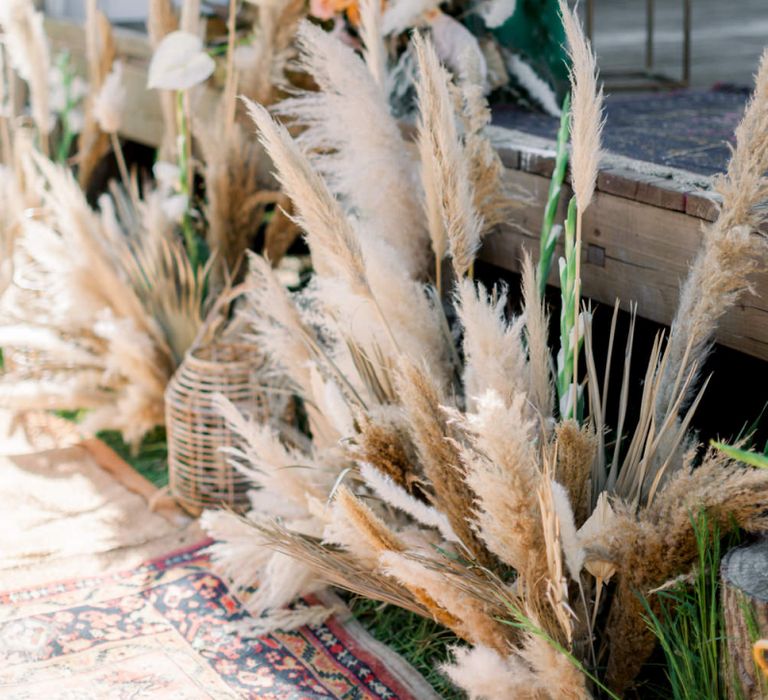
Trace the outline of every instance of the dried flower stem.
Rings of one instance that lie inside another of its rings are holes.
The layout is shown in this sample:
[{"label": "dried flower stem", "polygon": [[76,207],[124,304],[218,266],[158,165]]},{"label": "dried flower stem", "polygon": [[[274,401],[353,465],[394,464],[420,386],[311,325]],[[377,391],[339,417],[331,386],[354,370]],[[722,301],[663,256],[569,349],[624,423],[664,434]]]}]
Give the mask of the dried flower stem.
[{"label": "dried flower stem", "polygon": [[129,173],[120,141],[117,133],[109,133],[111,143],[122,181],[128,193],[132,193]]}]

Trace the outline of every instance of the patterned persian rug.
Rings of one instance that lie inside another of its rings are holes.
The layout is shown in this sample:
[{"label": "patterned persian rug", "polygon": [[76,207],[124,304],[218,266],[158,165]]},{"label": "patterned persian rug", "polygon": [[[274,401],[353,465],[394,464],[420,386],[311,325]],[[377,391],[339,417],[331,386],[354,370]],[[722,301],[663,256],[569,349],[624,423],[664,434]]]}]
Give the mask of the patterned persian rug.
[{"label": "patterned persian rug", "polygon": [[130,700],[143,698],[183,700],[244,698],[295,699],[336,698],[368,700],[419,700],[437,697],[428,685],[402,659],[370,638],[353,620],[341,621],[336,616],[324,624],[260,637],[251,631],[255,621],[222,580],[212,572],[203,541],[124,570],[67,579],[0,592],[0,697],[4,700]]}]

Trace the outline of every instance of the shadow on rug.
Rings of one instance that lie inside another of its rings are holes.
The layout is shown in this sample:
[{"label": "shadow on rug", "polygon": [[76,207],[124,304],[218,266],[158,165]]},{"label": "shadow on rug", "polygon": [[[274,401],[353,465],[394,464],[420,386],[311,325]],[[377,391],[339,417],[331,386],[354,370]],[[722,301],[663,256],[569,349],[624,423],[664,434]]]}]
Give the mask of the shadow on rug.
[{"label": "shadow on rug", "polygon": [[245,698],[296,699],[325,698],[406,700],[436,697],[420,676],[404,662],[369,637],[352,621],[342,623],[335,617],[324,624],[261,637],[248,632],[255,622],[222,580],[210,570],[205,541],[121,572],[68,580],[0,593],[0,698],[60,700],[166,698],[181,700],[204,698]]}]

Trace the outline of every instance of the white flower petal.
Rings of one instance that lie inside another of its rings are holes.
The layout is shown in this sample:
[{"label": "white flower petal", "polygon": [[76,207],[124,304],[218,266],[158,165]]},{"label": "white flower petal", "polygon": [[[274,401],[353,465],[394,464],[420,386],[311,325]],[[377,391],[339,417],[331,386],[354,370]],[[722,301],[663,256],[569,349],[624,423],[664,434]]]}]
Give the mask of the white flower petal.
[{"label": "white flower petal", "polygon": [[188,32],[176,31],[167,35],[161,42],[155,51],[149,67],[148,82],[148,88],[172,90],[185,90],[205,81],[214,72],[215,62],[203,49],[203,45],[200,38]]}]

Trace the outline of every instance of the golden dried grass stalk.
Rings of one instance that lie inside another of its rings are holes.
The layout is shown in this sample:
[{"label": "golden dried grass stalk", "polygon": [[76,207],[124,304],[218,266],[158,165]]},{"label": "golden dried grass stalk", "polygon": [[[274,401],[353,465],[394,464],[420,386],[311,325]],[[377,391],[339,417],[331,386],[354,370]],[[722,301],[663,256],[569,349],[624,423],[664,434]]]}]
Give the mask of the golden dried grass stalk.
[{"label": "golden dried grass stalk", "polygon": [[261,142],[275,166],[278,179],[285,192],[292,200],[297,211],[296,221],[305,231],[315,267],[322,276],[331,272],[348,282],[351,291],[365,297],[371,296],[359,241],[356,234],[337,201],[300,151],[283,126],[276,124],[264,108],[246,99],[247,109],[259,129]]},{"label": "golden dried grass stalk", "polygon": [[50,147],[49,138],[54,124],[50,113],[49,94],[50,50],[43,24],[43,13],[36,10],[32,0],[7,0],[0,5],[0,25],[5,33],[3,39],[6,49],[6,56],[18,74],[28,85],[30,94],[31,114],[40,138],[40,146],[43,152],[47,154]]},{"label": "golden dried grass stalk", "polygon": [[551,372],[551,365],[548,341],[549,315],[540,294],[535,271],[530,255],[527,251],[523,254],[522,269],[522,277],[525,327],[524,331],[528,357],[527,368],[530,399],[541,417],[545,428],[549,418],[553,416],[554,398],[554,388]]},{"label": "golden dried grass stalk", "polygon": [[78,181],[83,190],[87,190],[95,168],[110,149],[110,136],[102,132],[94,115],[95,99],[112,67],[116,53],[111,24],[104,14],[97,9],[96,0],[88,0],[86,7],[85,34],[86,40],[86,56],[88,71],[89,94],[86,100],[84,125],[78,140]]},{"label": "golden dried grass stalk", "polygon": [[556,462],[555,479],[567,489],[574,512],[576,524],[581,526],[591,512],[590,480],[593,461],[596,456],[597,440],[591,429],[587,427],[579,427],[575,421],[567,421],[558,424],[555,430]]},{"label": "golden dried grass stalk", "polygon": [[474,496],[463,479],[463,468],[458,450],[450,439],[450,434],[446,419],[441,411],[442,398],[438,389],[426,370],[411,364],[403,364],[398,380],[399,395],[411,430],[411,437],[415,445],[425,474],[434,490],[436,507],[445,513],[455,533],[469,552],[483,564],[489,564],[493,559],[478,538],[471,526]]}]

